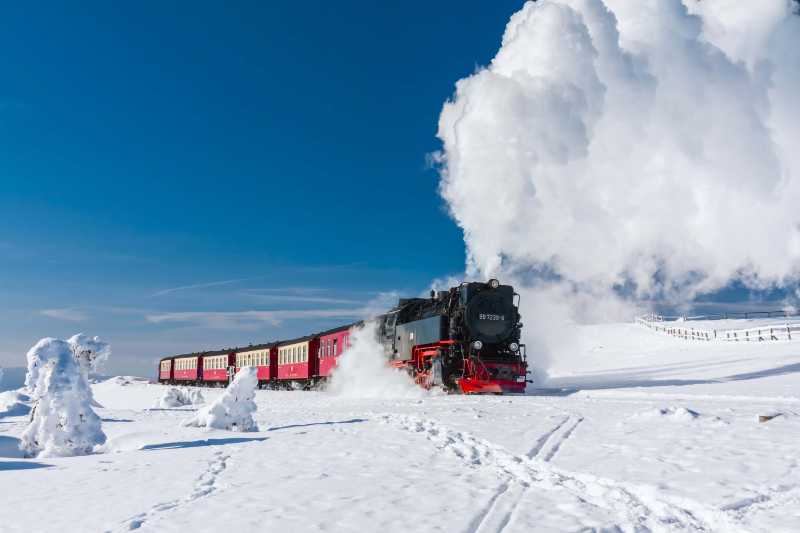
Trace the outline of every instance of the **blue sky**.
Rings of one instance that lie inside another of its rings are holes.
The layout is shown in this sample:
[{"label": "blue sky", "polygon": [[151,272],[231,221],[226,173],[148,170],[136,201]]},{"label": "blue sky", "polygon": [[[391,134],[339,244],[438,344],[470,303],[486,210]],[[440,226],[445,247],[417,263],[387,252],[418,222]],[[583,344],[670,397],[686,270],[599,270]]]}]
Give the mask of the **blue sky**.
[{"label": "blue sky", "polygon": [[103,336],[114,348],[111,371],[148,374],[154,357],[170,352],[283,338],[346,321],[348,315],[387,292],[418,293],[435,278],[463,270],[464,241],[437,194],[437,174],[426,165],[426,155],[440,147],[435,135],[439,111],[458,80],[494,57],[507,19],[522,1],[473,1],[447,2],[140,2],[22,3],[2,5],[0,121],[0,366],[23,366],[25,350],[42,336],[65,336],[80,331]]}]

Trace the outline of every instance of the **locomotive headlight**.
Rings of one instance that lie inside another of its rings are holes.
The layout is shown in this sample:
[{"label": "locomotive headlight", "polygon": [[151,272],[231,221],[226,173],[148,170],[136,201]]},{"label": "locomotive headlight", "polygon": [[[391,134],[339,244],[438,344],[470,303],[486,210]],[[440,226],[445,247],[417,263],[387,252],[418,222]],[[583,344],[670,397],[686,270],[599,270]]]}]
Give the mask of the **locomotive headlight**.
[{"label": "locomotive headlight", "polygon": [[482,349],[483,345],[482,341],[478,340],[477,340],[473,342],[472,345],[475,350],[478,350]]},{"label": "locomotive headlight", "polygon": [[509,344],[509,348],[512,352],[516,352],[519,348],[519,347],[518,343],[514,342],[513,342]]},{"label": "locomotive headlight", "polygon": [[497,289],[498,288],[500,284],[499,280],[495,279],[490,279],[488,282],[489,287],[493,289]]}]

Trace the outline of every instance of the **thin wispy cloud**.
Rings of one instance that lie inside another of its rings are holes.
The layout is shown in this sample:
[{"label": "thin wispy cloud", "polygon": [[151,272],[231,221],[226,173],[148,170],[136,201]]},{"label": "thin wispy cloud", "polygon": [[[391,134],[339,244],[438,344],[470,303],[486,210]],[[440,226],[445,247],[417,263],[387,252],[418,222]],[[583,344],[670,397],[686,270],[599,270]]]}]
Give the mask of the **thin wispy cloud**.
[{"label": "thin wispy cloud", "polygon": [[253,293],[249,291],[244,291],[243,294],[255,301],[263,303],[281,302],[292,303],[309,303],[322,304],[345,305],[354,305],[363,304],[364,300],[359,300],[343,298],[319,296],[307,296],[288,294],[265,294]]},{"label": "thin wispy cloud", "polygon": [[54,309],[49,309],[41,310],[40,314],[48,317],[71,322],[80,322],[88,320],[88,315],[82,311],[69,308],[56,308]]},{"label": "thin wispy cloud", "polygon": [[351,319],[361,317],[359,309],[313,309],[311,310],[283,310],[216,312],[212,311],[190,312],[173,312],[157,314],[150,314],[145,317],[148,322],[157,324],[170,323],[185,323],[220,329],[244,328],[267,324],[273,326],[278,326],[287,320],[302,320],[332,318]]},{"label": "thin wispy cloud", "polygon": [[165,289],[151,294],[150,297],[157,297],[180,291],[214,287],[234,284],[250,280],[251,278],[241,278],[237,279],[234,279],[210,282],[190,285],[181,286]]}]

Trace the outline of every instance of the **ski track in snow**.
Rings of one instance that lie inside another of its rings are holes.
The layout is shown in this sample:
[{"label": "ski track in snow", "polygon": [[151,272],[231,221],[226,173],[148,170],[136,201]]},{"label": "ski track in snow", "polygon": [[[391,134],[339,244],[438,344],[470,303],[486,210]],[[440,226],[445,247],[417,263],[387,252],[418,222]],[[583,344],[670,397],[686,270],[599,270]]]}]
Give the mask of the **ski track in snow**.
[{"label": "ski track in snow", "polygon": [[[485,509],[477,516],[469,530],[472,533],[502,532],[512,522],[520,503],[527,492],[529,487],[515,483],[502,485]],[[550,430],[541,435],[526,456],[531,459],[541,456],[545,462],[553,459],[563,443],[567,440],[582,421],[583,417],[571,414],[565,416]],[[562,431],[562,427],[567,429]]]},{"label": "ski track in snow", "polygon": [[[623,531],[741,531],[723,510],[711,508],[692,500],[657,495],[654,487],[640,487],[590,475],[570,472],[555,468],[539,457],[542,452],[533,457],[514,454],[502,447],[464,432],[451,430],[433,420],[390,414],[382,416],[384,421],[408,431],[422,433],[440,449],[445,449],[453,453],[471,466],[491,468],[505,482],[488,506],[473,522],[473,527],[468,530],[475,533],[501,532],[512,522],[525,490],[532,487],[545,491],[566,491],[584,506],[606,510],[619,517],[619,522],[613,526]],[[583,418],[567,418],[575,420],[569,427],[564,420],[548,435],[553,436],[563,427],[568,427],[544,456],[552,458],[565,440],[570,436]]]},{"label": "ski track in snow", "polygon": [[164,513],[171,511],[202,498],[208,496],[220,488],[216,482],[218,477],[227,467],[227,463],[232,454],[216,451],[206,470],[196,479],[192,491],[185,498],[173,500],[157,504],[147,511],[136,515],[129,519],[124,521],[120,528],[116,530],[118,532],[136,530]]},{"label": "ski track in snow", "polygon": [[539,455],[539,454],[552,436],[570,420],[570,416],[564,416],[551,430],[541,435],[527,455],[531,459]]}]

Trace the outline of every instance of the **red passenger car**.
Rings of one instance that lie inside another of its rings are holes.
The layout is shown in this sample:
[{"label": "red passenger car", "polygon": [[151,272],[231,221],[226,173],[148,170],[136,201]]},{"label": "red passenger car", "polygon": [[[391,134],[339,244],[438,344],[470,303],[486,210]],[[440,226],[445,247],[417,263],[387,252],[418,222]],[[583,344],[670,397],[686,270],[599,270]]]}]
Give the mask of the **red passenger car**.
[{"label": "red passenger car", "polygon": [[232,364],[234,364],[237,372],[244,366],[252,366],[257,368],[257,375],[260,387],[264,387],[277,376],[278,343],[267,343],[265,344],[253,345],[246,347],[234,349],[232,353],[234,360]]},{"label": "red passenger car", "polygon": [[229,380],[231,371],[234,365],[234,353],[229,350],[219,350],[221,351],[210,352],[202,357],[202,380],[212,385],[225,386]]},{"label": "red passenger car", "polygon": [[199,382],[202,375],[202,358],[197,354],[185,356],[176,356],[173,361],[173,380],[176,382],[186,383],[195,382]]},{"label": "red passenger car", "polygon": [[298,385],[302,384],[305,388],[309,388],[313,385],[312,380],[317,374],[316,369],[319,335],[313,335],[279,343],[277,347],[277,380],[281,386],[292,386],[293,382]]},{"label": "red passenger car", "polygon": [[331,374],[337,365],[339,356],[350,346],[349,342],[350,330],[355,324],[351,324],[326,331],[320,334],[317,352],[318,363],[317,366],[318,371],[317,374],[321,379],[327,379]]},{"label": "red passenger car", "polygon": [[159,373],[158,380],[160,383],[164,383],[173,381],[173,376],[172,372],[173,368],[173,357],[167,357],[161,359],[159,365]]}]

